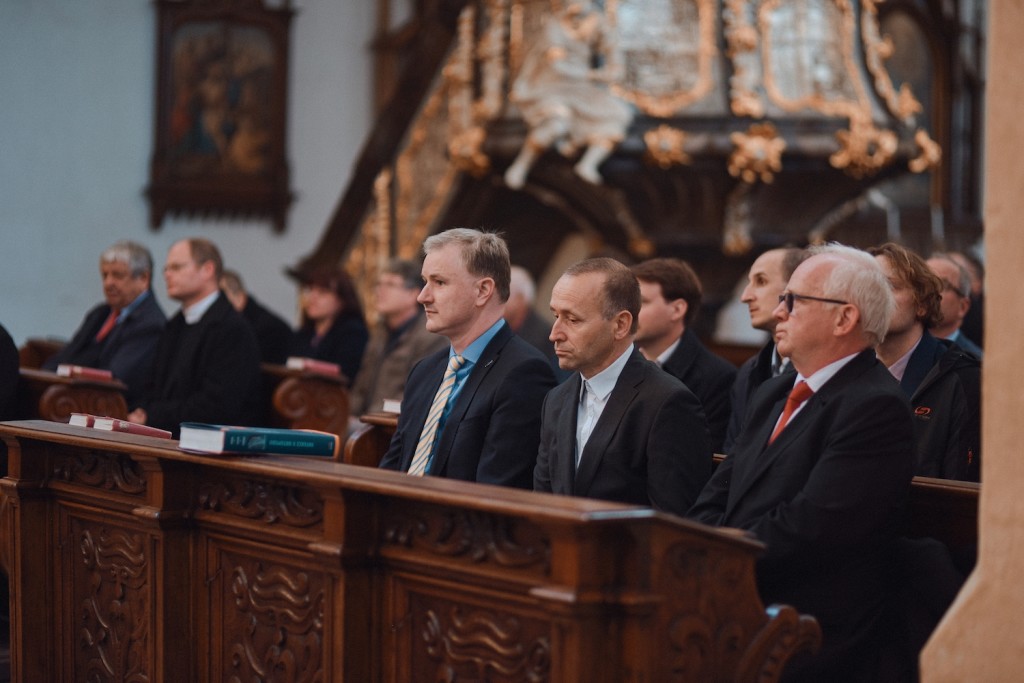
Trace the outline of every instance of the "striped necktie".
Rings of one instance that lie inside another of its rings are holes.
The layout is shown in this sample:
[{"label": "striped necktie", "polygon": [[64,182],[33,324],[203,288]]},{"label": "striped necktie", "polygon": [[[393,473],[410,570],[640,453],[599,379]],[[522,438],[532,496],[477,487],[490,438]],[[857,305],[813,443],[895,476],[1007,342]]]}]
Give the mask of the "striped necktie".
[{"label": "striped necktie", "polygon": [[453,355],[449,360],[448,366],[431,405],[412,460],[407,473],[413,476],[424,476],[434,447],[437,434],[438,422],[451,395],[456,381],[456,373],[463,365],[466,359],[459,355]]}]

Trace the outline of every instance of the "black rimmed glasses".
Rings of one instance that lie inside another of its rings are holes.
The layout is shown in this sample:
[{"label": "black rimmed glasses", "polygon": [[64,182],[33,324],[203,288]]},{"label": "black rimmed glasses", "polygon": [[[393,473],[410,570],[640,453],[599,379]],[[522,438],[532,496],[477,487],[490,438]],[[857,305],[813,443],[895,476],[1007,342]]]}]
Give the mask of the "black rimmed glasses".
[{"label": "black rimmed glasses", "polygon": [[843,305],[847,304],[850,302],[834,299],[797,294],[793,292],[788,292],[783,294],[779,295],[779,302],[784,303],[788,314],[792,313],[795,301],[798,300],[808,300]]}]

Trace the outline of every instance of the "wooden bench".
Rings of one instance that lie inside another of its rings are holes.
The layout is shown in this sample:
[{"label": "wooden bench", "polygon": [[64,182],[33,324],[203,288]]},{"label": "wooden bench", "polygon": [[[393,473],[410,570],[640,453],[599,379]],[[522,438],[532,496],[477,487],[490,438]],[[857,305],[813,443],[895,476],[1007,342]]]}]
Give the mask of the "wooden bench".
[{"label": "wooden bench", "polygon": [[334,433],[344,439],[347,435],[350,410],[350,402],[347,379],[341,376],[324,375],[288,368],[282,365],[262,364],[262,373],[272,387],[270,420],[273,426],[292,429],[312,429]]},{"label": "wooden bench", "polygon": [[818,623],[786,606],[760,603],[753,568],[762,545],[745,537],[646,509],[427,477],[421,478],[321,459],[205,456],[182,453],[172,441],[36,421],[0,423],[0,436],[10,447],[10,473],[0,484],[11,505],[2,520],[12,587],[12,680],[122,680],[219,682],[228,680],[375,681],[487,680],[610,683],[656,681],[777,682],[790,655],[820,643]]},{"label": "wooden bench", "polygon": [[124,419],[127,414],[127,406],[124,397],[125,385],[117,380],[103,380],[63,377],[53,372],[21,367],[18,404],[24,417],[63,422],[67,422],[72,413],[87,413]]}]

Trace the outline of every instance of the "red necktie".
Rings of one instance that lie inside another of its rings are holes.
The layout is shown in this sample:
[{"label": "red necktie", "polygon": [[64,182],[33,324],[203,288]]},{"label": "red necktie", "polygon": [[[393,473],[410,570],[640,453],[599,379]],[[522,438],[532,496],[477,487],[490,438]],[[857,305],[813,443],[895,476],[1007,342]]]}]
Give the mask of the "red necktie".
[{"label": "red necktie", "polygon": [[787,398],[783,412],[779,422],[768,441],[769,445],[774,441],[784,428],[797,408],[814,393],[806,382],[801,381],[794,386]]},{"label": "red necktie", "polygon": [[94,338],[96,342],[101,342],[108,335],[115,325],[120,314],[120,310],[116,309],[112,309],[108,317]]}]

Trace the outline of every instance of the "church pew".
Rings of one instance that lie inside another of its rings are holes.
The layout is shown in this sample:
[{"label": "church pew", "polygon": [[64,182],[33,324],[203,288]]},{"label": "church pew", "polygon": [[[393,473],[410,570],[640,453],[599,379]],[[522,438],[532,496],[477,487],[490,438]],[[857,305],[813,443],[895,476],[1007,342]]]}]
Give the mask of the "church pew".
[{"label": "church pew", "polygon": [[267,386],[271,388],[270,399],[270,418],[272,426],[293,429],[311,429],[334,433],[345,439],[348,428],[350,398],[348,390],[348,381],[345,377],[319,374],[288,368],[282,365],[262,364],[261,368]]},{"label": "church pew", "polygon": [[816,648],[821,636],[816,621],[784,606],[764,607],[757,594],[753,565],[763,546],[746,536],[634,507],[388,472],[312,458],[198,456],[177,450],[176,442],[37,421],[0,423],[0,435],[10,448],[10,473],[0,484],[11,505],[3,519],[12,585],[12,680],[34,681],[96,679],[207,682],[230,680],[377,681],[479,680],[620,683],[624,681],[777,681],[788,658],[796,651]]},{"label": "church pew", "polygon": [[20,371],[19,397],[18,401],[22,412],[26,417],[62,422],[67,422],[72,413],[86,413],[124,419],[128,413],[124,395],[125,385],[119,381],[64,377],[52,372],[22,367]]}]

